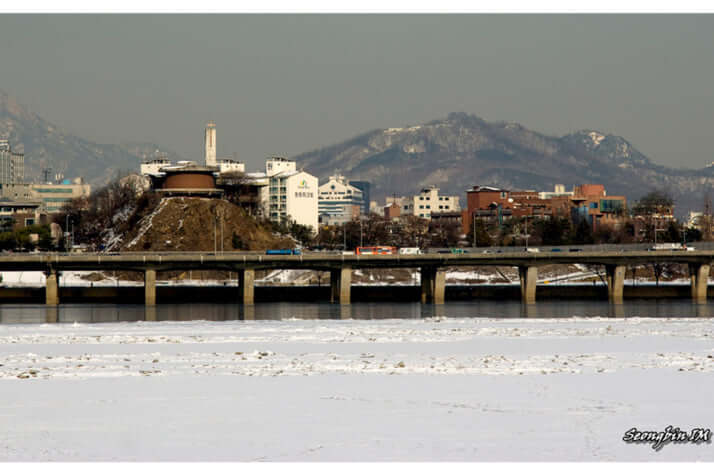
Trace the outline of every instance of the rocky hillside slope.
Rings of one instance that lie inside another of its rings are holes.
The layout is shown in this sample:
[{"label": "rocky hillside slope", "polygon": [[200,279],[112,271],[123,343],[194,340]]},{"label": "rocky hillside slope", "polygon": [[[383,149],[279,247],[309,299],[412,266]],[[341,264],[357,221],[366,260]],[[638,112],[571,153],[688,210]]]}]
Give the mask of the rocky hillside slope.
[{"label": "rocky hillside slope", "polygon": [[117,145],[98,144],[78,137],[68,133],[33,112],[0,89],[0,138],[8,138],[14,151],[25,153],[25,173],[27,181],[41,180],[43,168],[52,168],[52,174],[61,173],[67,178],[82,176],[90,183],[99,184],[116,177],[119,172],[130,171],[137,171],[144,156],[151,156],[159,148],[173,160],[184,160],[179,155],[155,144],[147,143],[129,143]]},{"label": "rocky hillside slope", "polygon": [[513,189],[552,190],[556,182],[570,186],[582,183],[604,183],[609,194],[625,194],[630,203],[655,188],[669,191],[676,198],[677,212],[683,215],[690,209],[702,209],[705,194],[714,186],[714,166],[696,170],[668,168],[656,165],[622,137],[586,130],[560,137],[552,137],[529,130],[518,124],[507,122],[488,122],[476,116],[462,113],[452,113],[445,119],[414,126],[375,130],[336,145],[296,156],[300,166],[323,179],[338,171],[354,180],[366,180],[373,184],[372,197],[381,200],[388,196],[414,194],[420,186],[438,185],[444,193],[459,195],[463,206],[465,191],[475,185],[490,185]]},{"label": "rocky hillside slope", "polygon": [[263,250],[273,248],[291,248],[295,245],[292,239],[276,235],[261,225],[241,208],[227,201],[219,199],[191,198],[176,197],[162,199],[153,211],[145,216],[114,248],[124,251],[214,251],[214,229],[216,250],[230,251],[241,250]]}]

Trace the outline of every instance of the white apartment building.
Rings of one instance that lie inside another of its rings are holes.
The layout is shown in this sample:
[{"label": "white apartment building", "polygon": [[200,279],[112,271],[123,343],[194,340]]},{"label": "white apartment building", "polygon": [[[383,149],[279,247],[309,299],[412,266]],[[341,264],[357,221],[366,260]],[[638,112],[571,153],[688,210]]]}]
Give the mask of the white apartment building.
[{"label": "white apartment building", "polygon": [[265,215],[272,221],[281,223],[289,219],[299,224],[311,227],[315,233],[318,228],[318,178],[306,172],[296,170],[296,162],[280,157],[271,157],[266,162],[266,174],[248,174],[257,183],[266,180],[268,185],[261,189],[261,199]]},{"label": "white apartment building", "polygon": [[459,196],[440,196],[438,187],[432,186],[421,190],[419,194],[411,197],[403,197],[393,199],[392,202],[401,204],[402,208],[402,215],[412,215],[426,219],[430,219],[432,213],[449,212],[460,211],[459,200]]},{"label": "white apartment building", "polygon": [[344,176],[340,175],[330,176],[328,182],[319,187],[319,192],[318,211],[323,224],[342,224],[351,220],[359,216],[365,205],[362,190],[346,182]]}]

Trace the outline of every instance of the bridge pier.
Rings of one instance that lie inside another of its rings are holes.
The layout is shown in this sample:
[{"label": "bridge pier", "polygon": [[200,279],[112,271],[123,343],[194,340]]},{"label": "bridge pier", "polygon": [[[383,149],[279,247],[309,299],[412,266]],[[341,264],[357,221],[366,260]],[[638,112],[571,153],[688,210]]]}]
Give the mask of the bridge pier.
[{"label": "bridge pier", "polygon": [[707,298],[708,283],[708,279],[710,271],[710,264],[690,264],[689,269],[691,281],[691,292],[692,300],[699,302],[706,302]]},{"label": "bridge pier", "polygon": [[255,320],[255,306],[253,305],[244,305],[241,308],[240,318],[245,321],[250,321]]},{"label": "bridge pier", "polygon": [[624,282],[626,270],[626,266],[622,265],[606,265],[606,269],[608,293],[608,299],[611,303],[620,304],[623,302]]},{"label": "bridge pier", "polygon": [[531,304],[536,302],[536,288],[538,273],[538,268],[534,266],[518,266],[521,290],[521,300],[526,304]]},{"label": "bridge pier", "polygon": [[146,269],[144,272],[144,280],[145,302],[145,306],[156,306],[156,270],[152,269]]},{"label": "bridge pier", "polygon": [[249,268],[247,269],[242,269],[238,271],[239,285],[239,292],[243,305],[254,305],[254,292],[255,270]]},{"label": "bridge pier", "polygon": [[444,304],[445,298],[445,278],[446,272],[435,267],[421,267],[421,302],[423,303]]},{"label": "bridge pier", "polygon": [[58,274],[56,270],[52,270],[45,272],[46,280],[46,284],[45,288],[46,294],[46,306],[57,306],[59,303],[59,295]]},{"label": "bridge pier", "polygon": [[334,303],[338,302],[341,304],[350,304],[351,300],[351,277],[352,267],[342,267],[338,269],[334,269],[330,271],[331,291],[331,302]]}]

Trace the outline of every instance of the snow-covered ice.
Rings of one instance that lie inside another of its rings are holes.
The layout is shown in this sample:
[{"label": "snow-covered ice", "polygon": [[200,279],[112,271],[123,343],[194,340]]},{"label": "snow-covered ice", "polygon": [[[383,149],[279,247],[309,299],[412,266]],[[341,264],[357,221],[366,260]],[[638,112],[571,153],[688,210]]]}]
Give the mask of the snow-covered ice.
[{"label": "snow-covered ice", "polygon": [[543,319],[437,318],[407,320],[330,320],[142,322],[137,323],[0,325],[0,461],[491,461],[712,460],[712,445],[668,445],[657,453],[646,445],[626,445],[621,438],[629,428],[660,431],[670,424],[685,429],[714,426],[711,399],[714,388],[714,327],[710,319],[589,318]]}]

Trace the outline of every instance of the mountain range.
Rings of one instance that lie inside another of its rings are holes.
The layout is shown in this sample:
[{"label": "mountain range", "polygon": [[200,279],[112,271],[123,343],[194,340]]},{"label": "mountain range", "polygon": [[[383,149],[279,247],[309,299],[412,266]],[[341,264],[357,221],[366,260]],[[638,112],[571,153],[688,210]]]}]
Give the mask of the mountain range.
[{"label": "mountain range", "polygon": [[[584,183],[603,183],[610,195],[626,195],[629,205],[648,192],[656,189],[668,192],[675,200],[677,216],[684,217],[689,210],[702,210],[714,183],[714,166],[695,170],[666,167],[655,164],[624,138],[591,130],[583,130],[560,137],[538,133],[513,122],[490,122],[467,113],[451,113],[445,118],[418,125],[373,130],[340,143],[294,156],[300,167],[319,177],[321,182],[338,172],[351,180],[371,181],[371,198],[382,203],[390,196],[417,194],[420,188],[435,185],[444,194],[460,196],[463,207],[465,199],[465,191],[475,185],[487,185],[510,189],[553,190],[555,184],[565,184],[567,188]],[[171,160],[185,160],[179,154],[153,143],[98,144],[67,133],[22,105],[12,97],[0,90],[0,138],[8,138],[14,150],[25,153],[26,178],[38,180],[44,168],[52,168],[52,175],[59,172],[68,178],[79,176],[94,184],[104,183],[124,171],[137,171],[141,160],[159,150],[168,154]]]},{"label": "mountain range", "polygon": [[463,113],[452,113],[446,118],[414,126],[374,130],[341,143],[295,156],[300,166],[323,179],[337,172],[353,180],[364,180],[372,183],[372,198],[416,194],[420,188],[435,185],[445,194],[459,195],[464,207],[465,191],[476,185],[494,186],[514,190],[553,190],[555,184],[565,184],[568,189],[577,184],[603,183],[609,195],[626,195],[629,204],[654,189],[667,191],[675,199],[677,215],[683,217],[691,209],[703,209],[706,197],[714,184],[714,166],[697,170],[672,168],[656,165],[624,138],[591,130],[583,130],[560,137],[554,137],[529,130],[514,122],[488,122],[476,116]]}]

